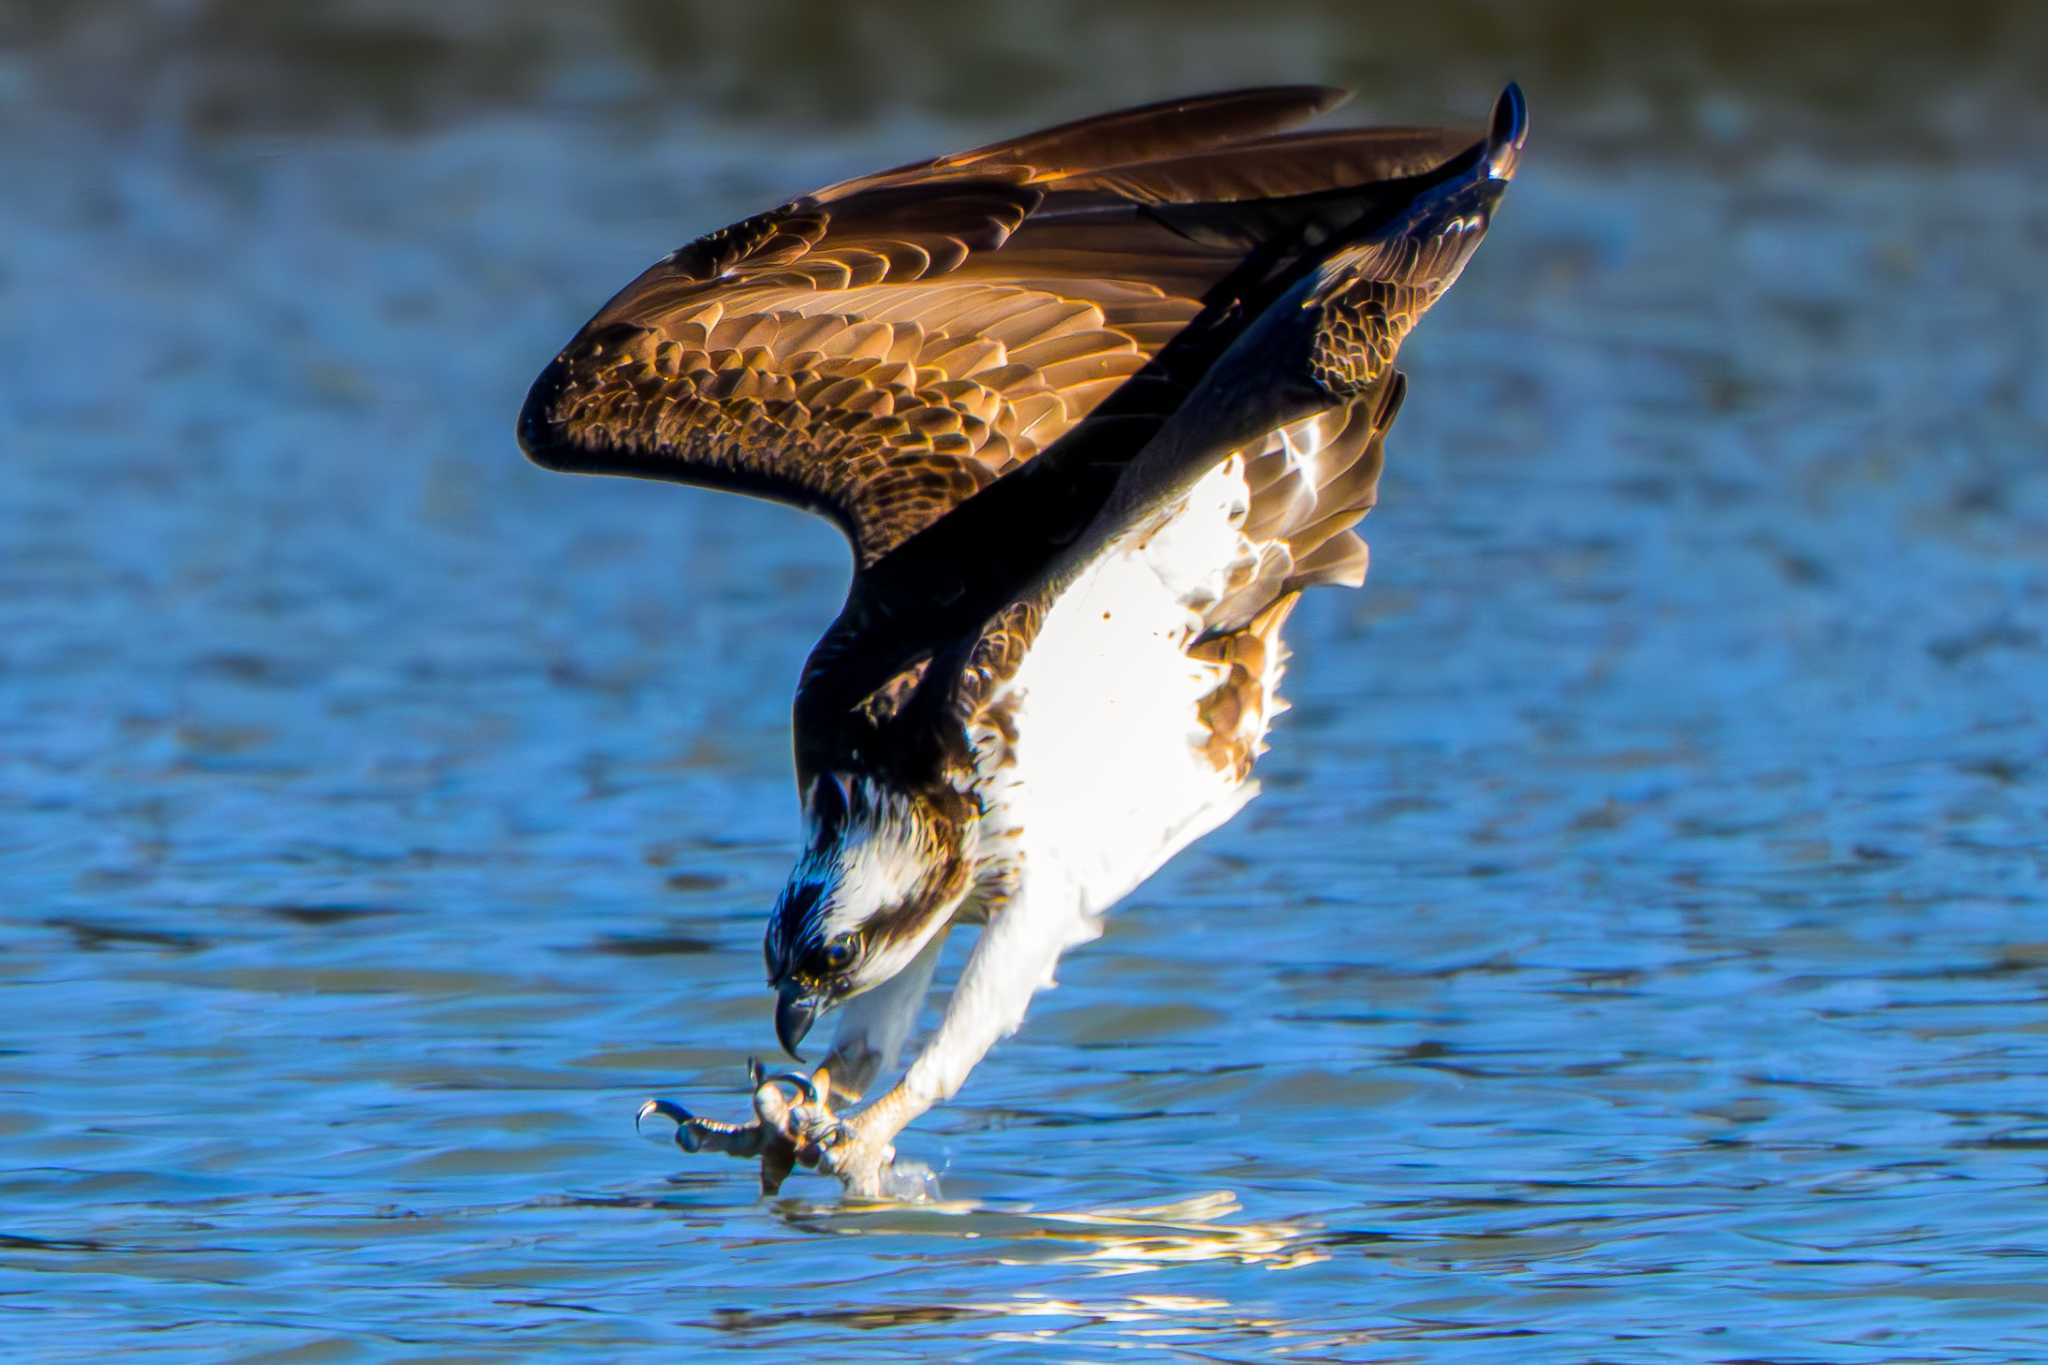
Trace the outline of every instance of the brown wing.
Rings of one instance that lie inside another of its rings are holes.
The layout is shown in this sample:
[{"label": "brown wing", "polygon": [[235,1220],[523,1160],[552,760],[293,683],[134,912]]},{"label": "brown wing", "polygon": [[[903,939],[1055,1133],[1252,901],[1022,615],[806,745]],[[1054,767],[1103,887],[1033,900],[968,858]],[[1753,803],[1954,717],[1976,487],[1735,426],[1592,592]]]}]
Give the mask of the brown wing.
[{"label": "brown wing", "polygon": [[706,237],[657,264],[606,305],[537,380],[519,426],[528,455],[548,467],[708,484],[785,500],[832,516],[849,534],[863,569],[1067,433],[1202,313],[1208,293],[1242,263],[1270,216],[1294,228],[1323,192],[1438,165],[1470,140],[1427,129],[1275,136],[1273,131],[1328,108],[1335,93],[1311,87],[1230,93],[1126,111],[837,185]]},{"label": "brown wing", "polygon": [[1205,633],[1215,635],[1240,629],[1278,598],[1315,584],[1360,585],[1367,568],[1367,546],[1353,529],[1376,504],[1385,439],[1405,397],[1406,379],[1399,371],[1391,371],[1369,394],[1273,432],[1259,450],[1246,452],[1245,477],[1250,497],[1241,532],[1258,550],[1258,558],[1204,615]]},{"label": "brown wing", "polygon": [[[1355,220],[1333,240],[1326,218],[1297,204],[1261,199],[1234,213],[1214,213],[1214,204],[1162,209],[1196,236],[1272,235],[1247,254],[1245,268],[1166,349],[1147,375],[1129,384],[1051,453],[926,533],[957,546],[985,541],[998,520],[1058,522],[1062,503],[1101,509],[1089,526],[1068,532],[1036,568],[1011,574],[1012,607],[981,619],[952,693],[956,720],[967,730],[990,722],[983,705],[1024,654],[1041,617],[1041,600],[1017,585],[1057,585],[1058,571],[1091,543],[1165,507],[1190,478],[1226,458],[1242,457],[1250,500],[1240,528],[1256,553],[1203,615],[1203,635],[1188,648],[1193,656],[1231,666],[1200,712],[1212,761],[1243,779],[1259,751],[1280,627],[1305,585],[1362,582],[1368,552],[1352,528],[1375,504],[1386,436],[1405,396],[1405,379],[1393,365],[1401,340],[1468,261],[1518,160],[1528,126],[1520,90],[1510,85],[1499,100],[1488,135],[1447,163],[1337,197]],[[799,706],[826,737],[799,742],[800,755],[821,763],[866,740],[855,731],[829,732],[833,696],[856,693],[868,677],[833,652],[848,640],[864,639],[884,662],[908,655],[903,643],[863,632],[886,613],[865,609],[868,584],[858,581],[848,611],[816,653]],[[1090,434],[1120,421],[1128,456],[1119,462],[1096,460]],[[1058,494],[1084,484],[1044,476],[1102,469],[1084,497],[1030,498],[1030,485],[1050,482]],[[972,605],[950,616],[965,621],[1000,595],[963,575],[957,598]],[[927,580],[944,556],[927,553],[913,567]],[[1260,223],[1284,207],[1282,222]],[[894,559],[876,577],[895,573]]]}]

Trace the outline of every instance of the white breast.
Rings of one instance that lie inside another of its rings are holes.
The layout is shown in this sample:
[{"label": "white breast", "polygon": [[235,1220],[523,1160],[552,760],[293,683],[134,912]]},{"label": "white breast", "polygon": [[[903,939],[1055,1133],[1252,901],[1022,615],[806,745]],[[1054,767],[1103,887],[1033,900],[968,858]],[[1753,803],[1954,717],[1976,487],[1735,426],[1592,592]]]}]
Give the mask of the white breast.
[{"label": "white breast", "polygon": [[1205,476],[1170,523],[1114,543],[1051,607],[1022,665],[994,701],[1010,717],[1010,735],[987,729],[974,735],[987,811],[982,824],[982,849],[1043,890],[1047,877],[1070,885],[1084,916],[1100,915],[1181,849],[1228,820],[1256,793],[1256,785],[1224,770],[1202,751],[1210,737],[1197,708],[1225,677],[1226,666],[1190,658],[1184,649],[1204,629],[1200,613],[1220,598],[1234,570],[1241,576],[1256,552],[1239,532],[1248,499],[1241,461],[1234,458]]}]

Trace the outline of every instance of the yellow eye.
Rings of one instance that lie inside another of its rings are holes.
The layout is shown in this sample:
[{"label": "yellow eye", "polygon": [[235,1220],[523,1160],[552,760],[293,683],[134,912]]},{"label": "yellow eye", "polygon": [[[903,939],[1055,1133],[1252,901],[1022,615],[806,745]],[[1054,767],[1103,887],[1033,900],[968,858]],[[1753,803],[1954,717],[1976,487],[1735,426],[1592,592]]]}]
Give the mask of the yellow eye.
[{"label": "yellow eye", "polygon": [[840,935],[827,944],[824,950],[824,960],[828,968],[834,971],[842,970],[851,963],[855,955],[855,945],[852,935]]}]

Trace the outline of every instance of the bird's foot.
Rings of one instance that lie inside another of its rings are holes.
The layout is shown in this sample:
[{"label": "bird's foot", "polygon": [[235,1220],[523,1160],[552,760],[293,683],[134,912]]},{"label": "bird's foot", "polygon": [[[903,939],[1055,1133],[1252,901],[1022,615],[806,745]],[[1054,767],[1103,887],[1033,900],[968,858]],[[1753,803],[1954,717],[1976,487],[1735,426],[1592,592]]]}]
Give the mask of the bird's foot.
[{"label": "bird's foot", "polygon": [[733,1123],[697,1116],[671,1101],[656,1099],[645,1101],[636,1115],[636,1130],[651,1115],[659,1115],[677,1124],[673,1140],[685,1153],[716,1152],[744,1159],[759,1158],[762,1193],[773,1196],[798,1162],[790,1121],[792,1102],[784,1087],[800,1097],[817,1095],[820,1091],[813,1078],[794,1072],[771,1076],[755,1061],[749,1060],[749,1082],[753,1089],[754,1121]]},{"label": "bird's foot", "polygon": [[843,1118],[831,1108],[832,1085],[829,1071],[822,1066],[809,1076],[794,1071],[770,1076],[755,1063],[749,1063],[756,1119],[752,1123],[734,1124],[698,1117],[667,1100],[650,1100],[643,1104],[636,1122],[657,1114],[677,1123],[675,1142],[685,1152],[721,1152],[741,1158],[760,1157],[762,1192],[773,1196],[797,1164],[837,1177],[849,1198],[869,1200],[933,1198],[936,1181],[929,1170],[916,1163],[896,1164],[891,1132],[884,1136],[866,1111]]},{"label": "bird's foot", "polygon": [[908,1116],[900,1102],[891,1103],[891,1096],[871,1102],[856,1113],[842,1116],[830,1111],[830,1089],[820,1068],[817,1100],[807,1098],[792,1109],[791,1134],[796,1143],[796,1159],[840,1180],[847,1198],[870,1201],[927,1202],[940,1197],[936,1173],[919,1161],[898,1159],[893,1142]]},{"label": "bird's foot", "polygon": [[840,1180],[848,1198],[877,1201],[893,1197],[894,1145],[863,1129],[859,1116],[844,1119],[825,1114],[811,1116],[797,1150],[798,1160]]},{"label": "bird's foot", "polygon": [[855,1199],[884,1199],[884,1177],[894,1160],[894,1147],[864,1136],[859,1116],[841,1117],[832,1108],[832,1085],[828,1068],[821,1066],[796,1093],[796,1102],[788,1107],[779,1131],[792,1144],[796,1162],[840,1179],[846,1194]]}]

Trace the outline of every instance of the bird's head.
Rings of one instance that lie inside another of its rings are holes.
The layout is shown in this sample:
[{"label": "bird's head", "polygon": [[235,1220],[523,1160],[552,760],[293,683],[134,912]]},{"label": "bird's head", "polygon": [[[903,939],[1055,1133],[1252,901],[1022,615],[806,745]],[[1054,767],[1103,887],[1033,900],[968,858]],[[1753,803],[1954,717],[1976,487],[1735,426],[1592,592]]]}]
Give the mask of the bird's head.
[{"label": "bird's head", "polygon": [[975,819],[972,803],[954,793],[911,793],[836,773],[816,777],[804,793],[808,843],[770,917],[764,947],[769,984],[779,993],[774,1023],[780,1043],[792,1055],[819,1015],[888,980],[904,969],[950,920],[968,891]]}]

